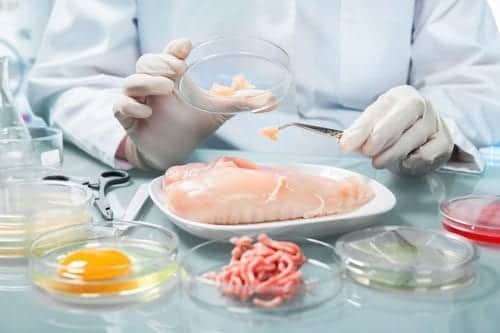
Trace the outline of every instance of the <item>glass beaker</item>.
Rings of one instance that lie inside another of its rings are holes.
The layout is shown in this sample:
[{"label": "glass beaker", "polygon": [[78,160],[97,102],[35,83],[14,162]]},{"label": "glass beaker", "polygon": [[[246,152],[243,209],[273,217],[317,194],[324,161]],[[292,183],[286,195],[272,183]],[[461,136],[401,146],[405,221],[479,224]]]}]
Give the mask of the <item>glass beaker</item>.
[{"label": "glass beaker", "polygon": [[24,164],[26,160],[30,160],[32,155],[31,142],[31,136],[25,124],[21,114],[16,108],[13,96],[10,90],[9,81],[8,66],[9,62],[7,57],[0,57],[0,154],[1,158],[0,163],[0,167]]}]

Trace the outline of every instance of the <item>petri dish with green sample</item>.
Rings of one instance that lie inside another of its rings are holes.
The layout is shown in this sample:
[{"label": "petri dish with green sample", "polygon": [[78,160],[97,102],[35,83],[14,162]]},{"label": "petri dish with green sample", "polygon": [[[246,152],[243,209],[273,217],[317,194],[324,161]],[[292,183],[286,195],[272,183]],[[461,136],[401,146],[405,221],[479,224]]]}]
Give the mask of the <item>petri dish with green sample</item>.
[{"label": "petri dish with green sample", "polygon": [[371,287],[392,289],[413,292],[440,290],[449,290],[468,285],[474,280],[473,262],[478,258],[475,246],[464,238],[456,235],[435,230],[427,230],[405,226],[383,226],[356,231],[343,236],[337,241],[335,250],[341,261],[345,274],[356,282]]}]

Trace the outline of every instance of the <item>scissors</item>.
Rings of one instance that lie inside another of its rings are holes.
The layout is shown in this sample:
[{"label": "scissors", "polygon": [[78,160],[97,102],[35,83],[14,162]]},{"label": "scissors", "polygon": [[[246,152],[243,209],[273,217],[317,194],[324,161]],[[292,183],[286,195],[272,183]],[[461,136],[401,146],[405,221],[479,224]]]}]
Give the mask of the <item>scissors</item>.
[{"label": "scissors", "polygon": [[112,209],[106,197],[106,192],[109,187],[126,183],[131,179],[127,172],[119,170],[114,170],[110,171],[103,171],[95,181],[90,178],[84,177],[72,177],[61,175],[53,175],[44,177],[43,180],[64,181],[69,181],[74,182],[98,191],[98,196],[95,200],[94,203],[103,217],[107,220],[113,220],[114,214]]}]

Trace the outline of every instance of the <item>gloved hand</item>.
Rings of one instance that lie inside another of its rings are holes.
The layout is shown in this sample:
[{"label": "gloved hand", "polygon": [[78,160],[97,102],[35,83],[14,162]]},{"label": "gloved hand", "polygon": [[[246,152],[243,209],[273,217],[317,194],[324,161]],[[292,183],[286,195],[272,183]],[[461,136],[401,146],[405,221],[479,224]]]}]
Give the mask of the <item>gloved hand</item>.
[{"label": "gloved hand", "polygon": [[[123,87],[124,93],[113,106],[113,111],[115,116],[127,132],[124,145],[125,157],[133,166],[145,169],[151,169],[164,170],[173,164],[181,162],[190,154],[193,149],[209,136],[228,119],[228,115],[203,112],[193,109],[179,97],[175,87],[175,81],[179,79],[187,68],[184,61],[190,53],[192,45],[188,39],[177,39],[168,44],[163,54],[145,54],[139,58],[136,64],[136,73],[126,78]],[[236,108],[244,110],[270,101],[260,98],[256,100],[252,94],[240,98],[230,99],[211,96],[192,83],[188,90],[190,97],[197,99],[197,105],[206,105],[213,109],[222,112]],[[256,90],[256,95],[261,94]]]},{"label": "gloved hand", "polygon": [[372,158],[372,163],[375,168],[387,168],[396,173],[408,175],[423,175],[439,167],[450,159],[454,146],[450,134],[441,118],[434,111],[431,104],[414,88],[410,86],[400,86],[392,89],[382,95],[364,111],[362,115],[343,133],[339,143],[342,150],[347,151],[357,151]]}]

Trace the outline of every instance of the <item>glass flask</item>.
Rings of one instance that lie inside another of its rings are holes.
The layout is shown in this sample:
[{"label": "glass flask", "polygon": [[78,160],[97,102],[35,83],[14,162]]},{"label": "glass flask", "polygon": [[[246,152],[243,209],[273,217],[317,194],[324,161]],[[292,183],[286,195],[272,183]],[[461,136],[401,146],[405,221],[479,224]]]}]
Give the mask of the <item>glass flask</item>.
[{"label": "glass flask", "polygon": [[[15,106],[14,99],[9,86],[9,75],[8,71],[9,61],[7,57],[0,57],[0,132],[0,140],[29,140],[30,136],[29,132],[22,118],[22,116]],[[4,149],[4,147],[0,148],[0,149]]]}]

